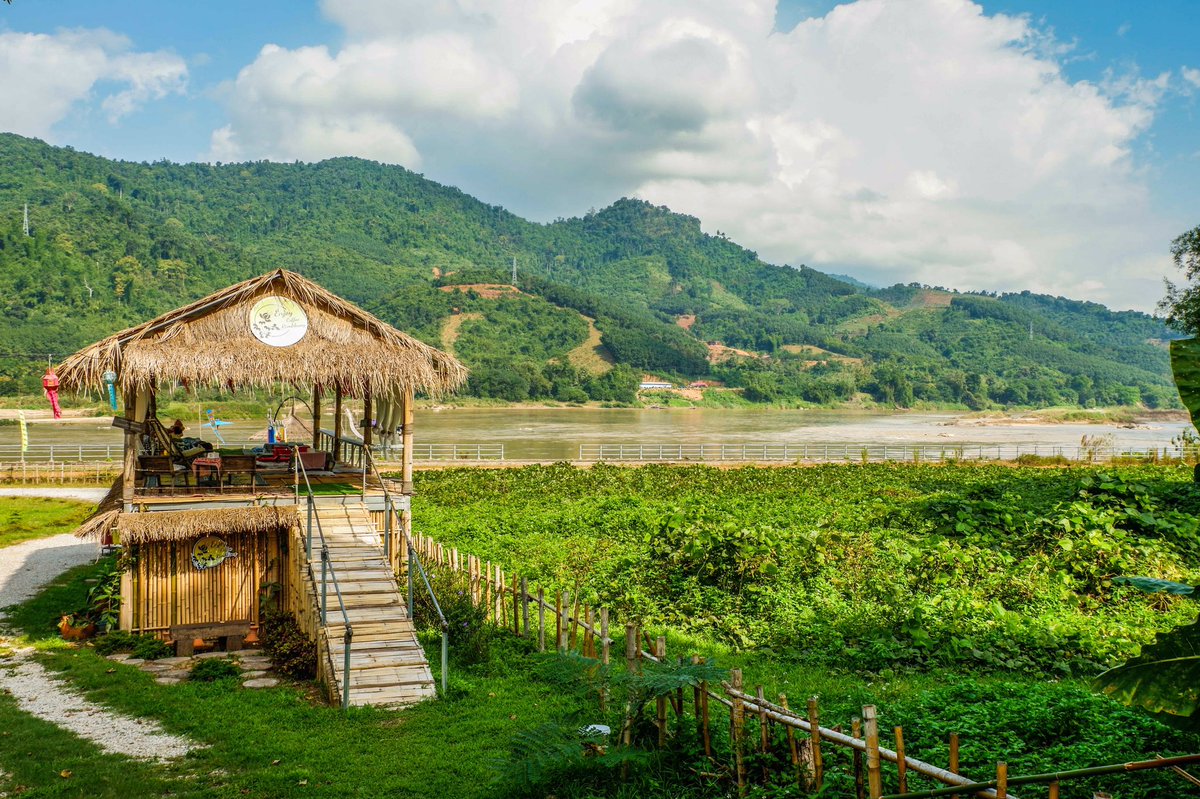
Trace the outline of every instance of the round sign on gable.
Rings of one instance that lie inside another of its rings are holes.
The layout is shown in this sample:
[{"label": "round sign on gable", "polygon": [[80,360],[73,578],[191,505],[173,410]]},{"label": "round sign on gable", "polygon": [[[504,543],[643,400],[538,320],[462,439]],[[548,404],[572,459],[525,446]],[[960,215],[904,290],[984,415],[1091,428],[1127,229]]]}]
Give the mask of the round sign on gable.
[{"label": "round sign on gable", "polygon": [[259,341],[270,346],[279,347],[291,346],[301,340],[306,333],[308,325],[307,315],[301,306],[290,298],[273,295],[261,298],[251,309],[249,322],[252,333]]},{"label": "round sign on gable", "polygon": [[196,541],[192,549],[191,558],[192,566],[198,570],[204,570],[218,566],[226,560],[236,556],[224,540],[215,536],[207,536]]}]

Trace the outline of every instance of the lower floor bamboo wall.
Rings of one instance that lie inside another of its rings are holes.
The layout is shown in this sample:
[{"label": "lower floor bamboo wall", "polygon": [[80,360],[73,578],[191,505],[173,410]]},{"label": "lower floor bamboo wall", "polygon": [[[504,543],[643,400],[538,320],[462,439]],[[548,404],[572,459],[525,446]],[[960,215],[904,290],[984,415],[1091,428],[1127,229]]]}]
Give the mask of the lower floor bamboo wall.
[{"label": "lower floor bamboo wall", "polygon": [[287,533],[230,533],[221,536],[237,555],[212,568],[198,571],[191,563],[192,540],[151,542],[130,546],[133,567],[123,575],[120,629],[138,633],[152,633],[166,638],[172,625],[235,622],[259,623],[260,609],[259,596],[264,585],[277,584],[281,607],[285,603],[293,578],[287,563]]}]

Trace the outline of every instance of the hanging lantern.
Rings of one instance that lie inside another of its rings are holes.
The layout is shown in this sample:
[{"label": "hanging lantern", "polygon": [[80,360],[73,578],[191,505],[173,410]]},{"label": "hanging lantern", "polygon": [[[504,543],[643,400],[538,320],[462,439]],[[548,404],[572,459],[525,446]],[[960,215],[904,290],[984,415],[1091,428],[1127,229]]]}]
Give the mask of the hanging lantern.
[{"label": "hanging lantern", "polygon": [[103,372],[102,379],[107,387],[108,397],[111,408],[114,412],[118,410],[115,386],[118,377],[115,371],[110,370]]}]

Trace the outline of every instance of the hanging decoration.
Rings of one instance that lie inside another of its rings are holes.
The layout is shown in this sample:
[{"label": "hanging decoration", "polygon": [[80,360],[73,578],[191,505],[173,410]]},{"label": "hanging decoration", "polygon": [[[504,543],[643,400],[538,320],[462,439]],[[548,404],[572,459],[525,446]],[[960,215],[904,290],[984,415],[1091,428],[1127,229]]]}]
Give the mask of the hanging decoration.
[{"label": "hanging decoration", "polygon": [[52,410],[54,419],[62,419],[62,414],[58,399],[58,393],[60,381],[53,368],[49,366],[42,380],[44,393],[50,403]]},{"label": "hanging decoration", "polygon": [[221,434],[220,427],[232,424],[216,417],[215,411],[209,408],[206,412],[208,421],[201,424],[201,428],[207,427],[211,430],[223,447],[227,443]]},{"label": "hanging decoration", "polygon": [[20,438],[22,461],[28,450],[28,429],[24,410],[18,410],[18,416],[20,432]]},{"label": "hanging decoration", "polygon": [[103,381],[107,387],[108,397],[111,409],[115,412],[118,409],[115,385],[117,381],[117,374],[113,371],[109,370],[104,372],[102,376]]}]

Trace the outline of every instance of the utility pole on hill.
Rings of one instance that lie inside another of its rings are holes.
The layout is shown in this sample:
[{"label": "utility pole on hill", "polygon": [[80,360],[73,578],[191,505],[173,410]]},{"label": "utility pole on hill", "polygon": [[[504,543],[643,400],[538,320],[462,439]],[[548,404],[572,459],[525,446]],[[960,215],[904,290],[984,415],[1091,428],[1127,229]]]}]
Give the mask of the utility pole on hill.
[{"label": "utility pole on hill", "polygon": [[24,236],[29,237],[30,234],[29,229],[29,220],[28,205],[27,201],[24,205],[23,228],[23,232]]},{"label": "utility pole on hill", "polygon": [[516,283],[517,261],[516,256],[513,256],[512,261],[512,272],[511,285],[516,289]]}]

